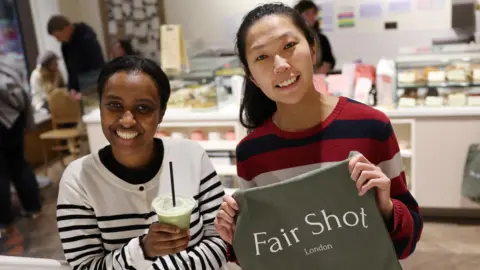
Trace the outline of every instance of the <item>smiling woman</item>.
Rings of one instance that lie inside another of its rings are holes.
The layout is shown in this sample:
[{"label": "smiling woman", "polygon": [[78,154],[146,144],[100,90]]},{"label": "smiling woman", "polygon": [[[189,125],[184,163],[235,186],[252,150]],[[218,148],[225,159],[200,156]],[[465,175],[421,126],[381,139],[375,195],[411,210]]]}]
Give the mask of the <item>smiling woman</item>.
[{"label": "smiling woman", "polygon": [[101,102],[101,120],[103,132],[112,147],[112,151],[117,160],[128,167],[141,167],[147,164],[153,154],[154,136],[158,125],[162,120],[170,94],[170,88],[168,78],[158,66],[152,62],[134,57],[128,57],[115,60],[105,67],[99,77],[98,89]]},{"label": "smiling woman", "polygon": [[[408,257],[414,250],[423,228],[417,202],[407,189],[402,160],[396,137],[388,117],[380,111],[344,97],[335,97],[319,93],[314,87],[313,78],[313,64],[316,58],[315,38],[300,14],[293,9],[282,4],[267,4],[256,7],[246,15],[237,33],[237,52],[248,77],[244,91],[240,112],[241,124],[251,132],[236,146],[237,172],[243,188],[249,188],[274,184],[347,158],[352,150],[362,153],[351,159],[349,166],[352,179],[356,184],[359,193],[352,196],[363,196],[368,190],[375,189],[377,196],[377,206],[382,215],[400,259]],[[239,207],[232,197],[226,195],[216,220],[217,230],[225,241],[231,243],[235,228],[235,217]],[[230,249],[231,260],[235,259],[234,252]],[[339,194],[331,194],[340,198]]]},{"label": "smiling woman", "polygon": [[[134,56],[125,56],[116,59],[106,65],[100,74],[98,81],[102,129],[110,144],[101,150],[73,162],[66,169],[61,179],[57,209],[57,222],[66,259],[74,269],[153,269],[219,269],[226,261],[226,246],[215,231],[213,222],[224,193],[223,189],[210,160],[201,146],[189,140],[160,140],[153,137],[162,120],[170,94],[170,86],[167,76],[153,61]],[[158,217],[151,207],[154,197],[170,193],[170,173],[163,167],[170,162],[174,165],[176,194],[194,199],[196,203],[191,215],[189,230],[158,223]]]}]

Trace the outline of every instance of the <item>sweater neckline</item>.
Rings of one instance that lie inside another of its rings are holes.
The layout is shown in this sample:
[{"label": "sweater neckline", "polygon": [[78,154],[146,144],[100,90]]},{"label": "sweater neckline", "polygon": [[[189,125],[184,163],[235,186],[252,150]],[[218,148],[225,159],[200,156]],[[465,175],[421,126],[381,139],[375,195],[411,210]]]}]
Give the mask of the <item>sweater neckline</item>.
[{"label": "sweater neckline", "polygon": [[266,124],[268,129],[272,130],[275,134],[281,137],[286,138],[302,138],[307,137],[320,132],[329,126],[338,116],[347,103],[347,98],[340,96],[338,101],[333,110],[324,120],[314,126],[304,130],[300,131],[286,131],[281,129],[273,122],[273,118],[270,118]]}]

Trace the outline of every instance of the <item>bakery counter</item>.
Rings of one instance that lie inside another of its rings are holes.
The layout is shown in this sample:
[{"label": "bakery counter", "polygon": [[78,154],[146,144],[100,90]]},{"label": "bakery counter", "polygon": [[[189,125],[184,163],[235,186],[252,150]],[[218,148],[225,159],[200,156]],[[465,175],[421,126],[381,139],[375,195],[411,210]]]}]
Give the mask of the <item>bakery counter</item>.
[{"label": "bakery counter", "polygon": [[[411,108],[389,109],[378,108],[390,118],[402,150],[402,155],[410,189],[417,199],[421,207],[425,209],[473,210],[480,210],[480,205],[471,202],[460,194],[463,175],[463,168],[469,145],[480,141],[480,107],[462,107],[456,108],[442,107],[440,108]],[[168,131],[172,134],[180,132],[188,133],[193,131],[204,130],[206,135],[215,130],[226,130],[230,128],[235,131],[236,141],[240,140],[246,133],[239,123],[238,116],[238,106],[231,104],[222,107],[217,110],[201,112],[189,110],[169,109],[159,127],[160,131]],[[95,110],[83,118],[87,128],[91,151],[97,151],[108,143],[102,133],[99,110]],[[210,151],[224,151],[227,144],[231,151],[236,147],[231,143],[220,143],[217,137],[208,143],[201,143]],[[235,172],[235,168],[229,166],[228,174]],[[205,136],[205,140],[212,140],[209,136]]]},{"label": "bakery counter", "polygon": [[431,210],[440,209],[452,211],[461,210],[471,210],[479,215],[480,205],[472,202],[462,196],[461,191],[464,166],[468,149],[471,144],[478,143],[480,139],[480,109],[459,108],[458,110],[451,109],[447,110],[400,110],[388,114],[390,118],[400,145],[409,149],[412,156],[403,159],[410,184],[410,188],[422,208]]},{"label": "bakery counter", "polygon": [[[238,120],[238,107],[231,103],[221,105],[218,109],[203,110],[187,109],[167,109],[161,124],[159,126],[159,131],[164,131],[170,133],[182,134],[186,137],[189,137],[185,134],[190,134],[195,131],[202,130],[206,133],[214,132],[219,133],[234,132],[236,139],[245,136],[245,131],[241,126]],[[89,139],[89,144],[91,151],[97,151],[108,144],[101,127],[100,113],[99,109],[96,109],[83,117],[83,120],[86,126]]]},{"label": "bakery counter", "polygon": [[[234,121],[238,121],[239,117],[239,107],[231,102],[222,106],[218,109],[207,110],[181,109],[167,109],[163,119],[163,123],[186,122],[200,122],[204,121],[213,122]],[[480,116],[480,106],[478,107],[425,107],[403,108],[397,108],[393,109],[377,107],[377,109],[385,113],[390,118],[404,118],[411,117],[415,118],[436,117],[451,117]],[[100,123],[100,109],[95,109],[83,117],[83,121],[86,125],[91,124]]]},{"label": "bakery counter", "polygon": [[376,108],[385,113],[388,117],[392,119],[401,118],[432,118],[441,117],[439,118],[448,117],[469,117],[467,116],[476,117],[480,117],[480,106],[478,107],[470,106],[472,107],[450,107],[445,106],[441,107],[423,107],[401,108],[390,109],[382,108]]},{"label": "bakery counter", "polygon": [[[219,107],[219,109],[202,110],[190,109],[186,109],[168,108],[164,116],[163,121],[164,123],[177,122],[204,121],[236,121],[238,118],[239,107],[231,103],[229,103]],[[100,122],[100,109],[96,109],[83,117],[83,121],[85,124],[96,123]]]}]

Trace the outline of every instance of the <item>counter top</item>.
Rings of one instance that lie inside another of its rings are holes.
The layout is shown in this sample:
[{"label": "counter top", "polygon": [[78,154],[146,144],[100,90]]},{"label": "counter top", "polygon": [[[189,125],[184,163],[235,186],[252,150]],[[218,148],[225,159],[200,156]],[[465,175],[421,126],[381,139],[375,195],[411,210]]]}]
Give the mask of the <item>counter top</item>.
[{"label": "counter top", "polygon": [[[217,109],[202,111],[187,109],[168,109],[163,119],[163,122],[182,122],[193,121],[197,122],[202,121],[238,121],[239,113],[238,105],[231,103]],[[383,112],[390,118],[411,118],[434,117],[457,117],[480,116],[480,107],[419,107],[415,108],[398,108],[394,109],[376,108]],[[84,116],[83,120],[86,124],[91,123],[100,123],[100,114],[99,109],[95,109],[89,114]]]},{"label": "counter top", "polygon": [[378,109],[386,114],[390,118],[411,118],[434,117],[455,117],[476,116],[480,116],[480,107],[416,107],[414,108],[398,108],[392,109],[376,108]]},{"label": "counter top", "polygon": [[[238,121],[239,111],[238,106],[232,103],[229,103],[217,109],[207,110],[182,109],[172,108],[169,109],[168,107],[163,119],[163,122],[170,122],[193,121]],[[91,123],[96,123],[100,122],[100,109],[95,109],[90,113],[84,116],[83,119],[84,123],[88,124]]]}]

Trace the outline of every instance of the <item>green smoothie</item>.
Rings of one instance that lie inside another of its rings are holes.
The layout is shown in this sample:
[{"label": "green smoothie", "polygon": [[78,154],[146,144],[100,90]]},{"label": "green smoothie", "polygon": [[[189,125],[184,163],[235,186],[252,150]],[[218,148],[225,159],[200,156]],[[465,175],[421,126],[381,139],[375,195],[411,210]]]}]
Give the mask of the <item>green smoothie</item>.
[{"label": "green smoothie", "polygon": [[195,200],[192,198],[176,195],[175,198],[176,203],[175,207],[173,206],[172,197],[171,195],[160,195],[154,199],[152,203],[152,207],[157,214],[159,223],[164,224],[174,225],[182,229],[190,229],[190,219],[192,211],[195,205]]}]

